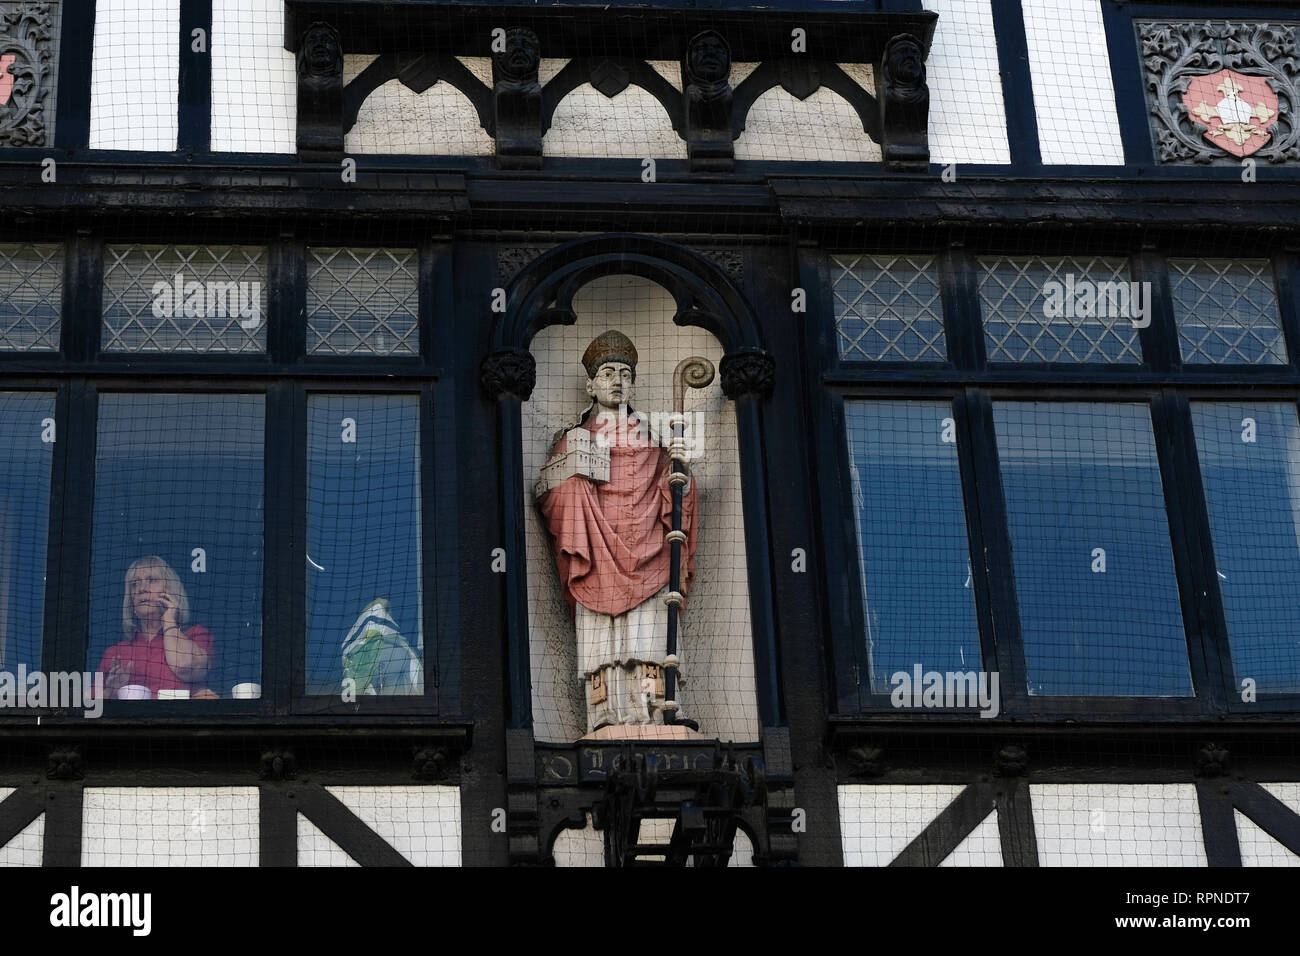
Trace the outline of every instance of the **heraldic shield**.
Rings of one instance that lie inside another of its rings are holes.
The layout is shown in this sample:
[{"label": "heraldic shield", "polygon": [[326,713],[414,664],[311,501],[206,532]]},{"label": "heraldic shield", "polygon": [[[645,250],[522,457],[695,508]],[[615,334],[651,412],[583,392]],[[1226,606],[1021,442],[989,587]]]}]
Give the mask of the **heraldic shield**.
[{"label": "heraldic shield", "polygon": [[1182,99],[1191,117],[1198,123],[1207,127],[1204,137],[1234,156],[1245,157],[1262,148],[1271,138],[1270,130],[1278,114],[1278,97],[1264,78],[1251,76],[1225,69],[1211,74],[1191,78]]}]

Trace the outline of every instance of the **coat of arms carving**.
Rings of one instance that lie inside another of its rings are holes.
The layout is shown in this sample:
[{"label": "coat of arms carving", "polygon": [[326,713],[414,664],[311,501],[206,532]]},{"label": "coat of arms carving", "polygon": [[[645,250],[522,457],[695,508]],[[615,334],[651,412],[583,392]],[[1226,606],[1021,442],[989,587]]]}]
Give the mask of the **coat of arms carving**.
[{"label": "coat of arms carving", "polygon": [[45,111],[51,102],[54,79],[54,5],[49,3],[19,2],[0,2],[0,147],[41,146],[50,144],[50,118]]},{"label": "coat of arms carving", "polygon": [[1159,21],[1137,23],[1146,78],[1146,88],[1156,160],[1161,163],[1235,164],[1252,155],[1272,164],[1300,160],[1300,131],[1295,112],[1300,94],[1300,49],[1296,48],[1300,23]]}]

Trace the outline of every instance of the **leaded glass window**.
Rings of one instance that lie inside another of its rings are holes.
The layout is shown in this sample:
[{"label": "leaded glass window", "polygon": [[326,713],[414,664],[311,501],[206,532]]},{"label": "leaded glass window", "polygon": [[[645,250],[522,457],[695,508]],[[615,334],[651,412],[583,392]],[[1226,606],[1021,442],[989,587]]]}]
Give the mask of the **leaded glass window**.
[{"label": "leaded glass window", "polygon": [[63,246],[56,244],[7,244],[0,244],[0,349],[25,352],[58,351],[60,346],[61,314],[64,262]]},{"label": "leaded glass window", "polygon": [[1268,365],[1286,364],[1287,355],[1270,262],[1264,259],[1168,259],[1171,295],[1183,362]]},{"label": "leaded glass window", "polygon": [[1137,328],[1150,321],[1150,286],[1131,282],[1127,260],[1113,257],[1069,257],[1051,258],[1001,257],[980,259],[979,288],[988,361],[993,362],[1136,364],[1142,362]]},{"label": "leaded glass window", "polygon": [[417,355],[419,351],[418,330],[418,252],[413,249],[334,249],[312,248],[308,258],[308,353],[322,355]]},{"label": "leaded glass window", "polygon": [[933,258],[921,256],[836,256],[831,259],[839,357],[847,361],[871,361],[942,362],[947,360],[937,267]]}]

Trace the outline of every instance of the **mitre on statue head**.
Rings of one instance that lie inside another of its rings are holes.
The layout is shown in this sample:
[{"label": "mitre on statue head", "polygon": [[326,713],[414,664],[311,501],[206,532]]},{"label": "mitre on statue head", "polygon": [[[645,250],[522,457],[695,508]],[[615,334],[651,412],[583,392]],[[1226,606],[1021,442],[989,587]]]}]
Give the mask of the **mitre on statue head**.
[{"label": "mitre on statue head", "polygon": [[583,354],[582,363],[587,372],[589,378],[594,378],[602,365],[614,362],[627,364],[635,371],[638,359],[638,353],[633,343],[626,335],[616,330],[609,330],[594,338]]}]

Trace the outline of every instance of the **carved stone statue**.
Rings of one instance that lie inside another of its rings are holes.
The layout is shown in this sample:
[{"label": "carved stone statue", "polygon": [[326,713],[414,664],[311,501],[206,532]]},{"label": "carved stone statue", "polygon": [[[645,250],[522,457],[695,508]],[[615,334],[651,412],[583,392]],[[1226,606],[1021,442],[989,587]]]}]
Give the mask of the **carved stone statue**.
[{"label": "carved stone statue", "polygon": [[[667,646],[667,596],[670,577],[670,547],[665,538],[671,528],[670,457],[643,418],[629,408],[638,358],[634,344],[619,331],[607,331],[592,341],[582,357],[591,403],[575,425],[560,432],[536,489],[542,515],[551,537],[563,595],[574,615],[580,673],[587,686],[588,732],[612,725],[646,725],[660,720],[664,704],[663,669]],[[681,594],[687,592],[696,544],[697,491],[692,483],[682,502]]]}]

